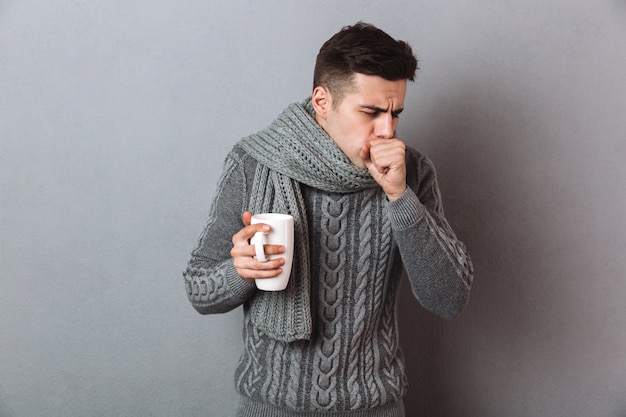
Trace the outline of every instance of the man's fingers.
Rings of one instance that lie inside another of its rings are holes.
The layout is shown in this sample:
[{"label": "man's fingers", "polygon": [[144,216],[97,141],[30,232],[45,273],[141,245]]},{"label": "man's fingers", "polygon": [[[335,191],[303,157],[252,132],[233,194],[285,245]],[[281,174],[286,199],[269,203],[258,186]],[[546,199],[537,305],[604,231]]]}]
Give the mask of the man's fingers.
[{"label": "man's fingers", "polygon": [[251,219],[253,215],[251,212],[247,211],[242,214],[242,220],[244,224],[244,226],[249,226],[251,222]]},{"label": "man's fingers", "polygon": [[370,148],[369,144],[364,144],[361,149],[360,154],[360,156],[366,166],[367,166],[368,163],[371,163],[370,154]]},{"label": "man's fingers", "polygon": [[[234,266],[240,276],[247,280],[277,277],[282,271],[282,267],[285,262],[284,258],[273,259],[265,262],[260,262],[255,258],[256,253],[254,245],[250,245],[250,239],[258,232],[268,232],[272,229],[266,224],[250,224],[252,212],[244,212],[242,216],[242,220],[244,227],[232,237],[233,246],[231,250]],[[266,256],[283,254],[285,250],[284,246],[280,245],[264,245],[264,252]]]},{"label": "man's fingers", "polygon": [[232,241],[234,245],[243,244],[249,245],[249,240],[258,232],[269,232],[271,229],[269,225],[258,223],[260,224],[248,225],[243,228],[233,236]]},{"label": "man's fingers", "polygon": [[270,278],[275,277],[282,272],[282,267],[286,261],[282,258],[276,259],[261,263],[252,257],[238,257],[234,259],[234,265],[239,275],[243,278],[247,279]]},{"label": "man's fingers", "polygon": [[280,258],[263,262],[258,262],[255,258],[251,257],[239,257],[234,260],[234,264],[237,269],[255,271],[259,272],[270,271],[274,271],[281,268],[285,262],[284,258]]}]

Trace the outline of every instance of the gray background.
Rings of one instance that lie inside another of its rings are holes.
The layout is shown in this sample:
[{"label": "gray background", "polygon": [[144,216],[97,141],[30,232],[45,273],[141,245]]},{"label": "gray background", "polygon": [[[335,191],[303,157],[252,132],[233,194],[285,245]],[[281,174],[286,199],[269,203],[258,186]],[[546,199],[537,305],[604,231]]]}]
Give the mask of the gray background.
[{"label": "gray background", "polygon": [[406,350],[411,390],[406,401],[409,416],[490,417],[579,416],[626,416],[626,221],[626,4],[623,0],[427,1],[326,1],[96,0],[0,1],[0,417],[77,416],[227,416],[234,403],[232,375],[240,350],[241,310],[218,316],[200,316],[187,304],[181,273],[203,226],[224,156],[237,139],[266,125],[288,104],[310,94],[313,60],[322,42],[344,25],[363,19],[377,24],[395,37],[410,41],[422,62],[418,80],[409,88],[398,136],[432,157],[438,169],[447,215],[474,258],[476,278],[469,306],[460,319],[448,323],[429,314],[407,295],[401,297],[402,342]]}]

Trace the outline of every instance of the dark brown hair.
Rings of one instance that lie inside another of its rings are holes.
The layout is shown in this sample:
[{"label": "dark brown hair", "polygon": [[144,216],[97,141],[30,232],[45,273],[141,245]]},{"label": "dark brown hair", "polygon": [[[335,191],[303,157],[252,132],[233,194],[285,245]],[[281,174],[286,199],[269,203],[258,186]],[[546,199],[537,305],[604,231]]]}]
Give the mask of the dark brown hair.
[{"label": "dark brown hair", "polygon": [[313,87],[322,86],[328,89],[338,103],[352,86],[352,76],[356,73],[379,76],[390,81],[407,80],[414,81],[416,72],[418,68],[418,62],[409,45],[405,41],[396,40],[383,31],[370,24],[359,22],[351,26],[346,26],[324,43],[317,56],[314,74]]}]

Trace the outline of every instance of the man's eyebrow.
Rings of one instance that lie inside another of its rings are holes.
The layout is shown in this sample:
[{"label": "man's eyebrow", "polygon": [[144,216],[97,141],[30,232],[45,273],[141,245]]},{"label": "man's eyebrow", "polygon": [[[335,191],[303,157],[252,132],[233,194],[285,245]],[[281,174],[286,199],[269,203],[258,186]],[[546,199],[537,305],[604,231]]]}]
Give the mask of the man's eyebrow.
[{"label": "man's eyebrow", "polygon": [[[361,108],[368,109],[377,112],[381,113],[385,113],[389,110],[387,109],[372,105],[361,105]],[[400,108],[393,111],[392,110],[392,115],[394,116],[398,116],[404,109],[405,108]]]}]

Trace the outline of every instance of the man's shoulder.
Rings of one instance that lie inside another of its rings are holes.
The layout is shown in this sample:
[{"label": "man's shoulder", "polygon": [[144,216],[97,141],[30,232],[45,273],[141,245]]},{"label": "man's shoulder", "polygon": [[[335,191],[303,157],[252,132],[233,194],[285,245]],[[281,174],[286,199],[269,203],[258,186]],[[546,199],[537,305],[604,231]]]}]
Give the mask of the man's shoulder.
[{"label": "man's shoulder", "polygon": [[223,174],[230,175],[234,172],[239,172],[244,178],[255,172],[258,162],[248,153],[243,148],[239,143],[236,143],[225,156],[222,170]]},{"label": "man's shoulder", "polygon": [[411,158],[415,159],[419,159],[424,157],[426,156],[415,148],[409,145],[406,145],[406,153],[407,159]]},{"label": "man's shoulder", "polygon": [[247,152],[241,144],[241,140],[240,142],[235,143],[229,152],[227,158],[235,160],[244,165],[248,164],[252,164],[256,165],[257,161]]},{"label": "man's shoulder", "polygon": [[413,147],[407,145],[405,155],[406,163],[408,167],[413,167],[417,168],[426,166],[430,167],[434,170],[434,165],[428,156]]}]

